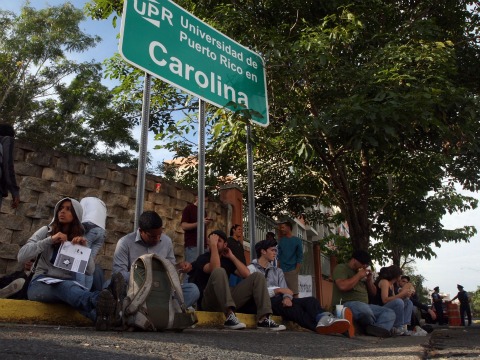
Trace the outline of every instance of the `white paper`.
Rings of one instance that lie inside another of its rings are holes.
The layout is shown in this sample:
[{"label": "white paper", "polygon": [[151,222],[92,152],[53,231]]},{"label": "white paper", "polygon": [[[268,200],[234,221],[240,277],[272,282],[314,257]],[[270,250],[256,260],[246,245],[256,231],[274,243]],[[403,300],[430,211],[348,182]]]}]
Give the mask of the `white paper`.
[{"label": "white paper", "polygon": [[[61,279],[49,277],[45,277],[43,278],[35,280],[47,284],[54,284],[59,283],[65,281],[64,279]],[[76,281],[73,281],[73,282],[81,287],[86,290],[87,290],[87,288],[81,284]]]},{"label": "white paper", "polygon": [[54,266],[70,271],[80,273],[85,273],[88,263],[91,252],[91,249],[85,246],[80,245],[76,244],[75,245],[70,242],[66,241],[60,247],[56,258],[54,264]]}]

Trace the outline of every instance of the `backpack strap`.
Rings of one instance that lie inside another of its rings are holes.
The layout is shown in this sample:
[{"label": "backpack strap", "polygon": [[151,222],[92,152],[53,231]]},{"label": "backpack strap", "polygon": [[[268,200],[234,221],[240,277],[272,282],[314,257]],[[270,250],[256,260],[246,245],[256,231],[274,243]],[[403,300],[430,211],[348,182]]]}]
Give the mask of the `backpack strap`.
[{"label": "backpack strap", "polygon": [[[124,314],[127,316],[136,313],[141,305],[144,303],[151,290],[152,284],[152,265],[151,267],[153,253],[148,255],[144,255],[135,260],[131,267],[128,291],[127,296],[124,303]],[[134,279],[135,267],[138,266],[138,262],[142,263],[145,270],[145,281],[141,285],[137,285]]]}]

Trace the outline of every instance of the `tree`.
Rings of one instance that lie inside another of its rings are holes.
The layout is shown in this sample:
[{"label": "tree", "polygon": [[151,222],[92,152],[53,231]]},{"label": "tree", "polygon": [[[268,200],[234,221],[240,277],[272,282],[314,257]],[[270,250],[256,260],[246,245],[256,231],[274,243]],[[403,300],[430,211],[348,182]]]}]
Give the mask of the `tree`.
[{"label": "tree", "polygon": [[477,286],[477,290],[476,290],[471,298],[471,306],[472,314],[474,317],[478,317],[478,314],[480,314],[480,286]]},{"label": "tree", "polygon": [[[473,228],[457,229],[452,232],[444,232],[439,220],[447,211],[462,210],[475,207],[476,201],[451,193],[450,183],[455,181],[474,191],[478,189],[479,179],[478,165],[469,163],[467,159],[477,159],[479,152],[479,96],[480,51],[478,44],[478,5],[468,1],[358,1],[344,0],[325,3],[311,0],[220,1],[184,1],[177,3],[222,32],[262,54],[266,62],[271,122],[270,127],[254,130],[257,203],[262,209],[278,210],[273,201],[294,211],[312,199],[300,199],[294,194],[313,194],[316,202],[338,206],[348,226],[354,249],[368,249],[372,237],[406,248],[406,253],[428,258],[432,253],[424,250],[433,242],[467,240],[474,232]],[[222,175],[229,173],[245,178],[244,161],[245,119],[221,110],[211,117],[212,134],[208,154],[213,170]],[[119,1],[93,0],[90,9],[94,16],[105,17],[119,8]],[[409,225],[406,220],[412,212],[416,218],[428,215],[433,218],[423,222],[413,219],[411,234],[403,239],[396,230]],[[411,243],[420,237],[413,233],[434,223],[436,228],[422,234],[424,242],[418,249]],[[388,185],[390,175],[398,185],[392,192]],[[440,193],[436,198],[429,196],[430,191]],[[181,120],[192,127],[188,117]],[[385,246],[385,251],[397,251]]]},{"label": "tree", "polygon": [[[14,124],[20,139],[70,153],[132,165],[132,157],[127,149],[138,148],[137,143],[132,137],[129,131],[135,123],[130,121],[128,113],[114,107],[112,103],[113,92],[101,84],[101,64],[89,62],[78,63],[68,59],[68,54],[82,52],[96,45],[100,38],[86,34],[80,30],[79,24],[84,18],[84,14],[70,3],[38,10],[26,4],[18,16],[10,12],[0,10],[0,62],[2,70],[0,77],[0,116],[3,121]],[[118,151],[119,147],[126,147],[124,151]]]}]

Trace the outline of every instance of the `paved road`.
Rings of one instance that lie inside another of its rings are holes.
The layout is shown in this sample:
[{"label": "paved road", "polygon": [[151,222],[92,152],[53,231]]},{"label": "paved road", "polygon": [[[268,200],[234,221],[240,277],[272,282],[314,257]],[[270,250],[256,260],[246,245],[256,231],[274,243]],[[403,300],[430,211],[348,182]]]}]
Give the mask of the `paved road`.
[{"label": "paved road", "polygon": [[441,328],[437,329],[432,333],[429,346],[426,351],[425,355],[425,359],[448,359],[453,358],[457,360],[480,358],[480,325],[475,325],[471,327],[459,328]]},{"label": "paved road", "polygon": [[0,324],[0,360],[21,359],[66,359],[70,360],[81,359],[159,359],[189,360],[242,359],[254,360],[311,359],[423,359],[430,337],[403,337],[380,339],[364,336],[349,339],[340,335],[322,336],[311,332],[287,331],[276,333],[249,329],[238,331],[219,329],[188,329],[181,333],[97,332],[90,328],[77,328],[4,324]]}]

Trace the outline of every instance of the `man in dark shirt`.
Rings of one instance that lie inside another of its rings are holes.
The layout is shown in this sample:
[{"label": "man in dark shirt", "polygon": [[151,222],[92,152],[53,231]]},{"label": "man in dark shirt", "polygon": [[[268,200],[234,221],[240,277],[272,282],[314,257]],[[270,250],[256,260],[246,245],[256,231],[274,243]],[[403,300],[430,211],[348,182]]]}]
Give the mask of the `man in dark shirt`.
[{"label": "man in dark shirt", "polygon": [[[226,319],[223,327],[231,329],[242,329],[247,326],[237,319],[234,310],[243,306],[253,298],[257,309],[257,327],[276,331],[285,330],[285,326],[276,324],[270,317],[272,310],[265,278],[262,274],[258,273],[251,274],[247,267],[234,255],[227,245],[227,236],[223,231],[215,230],[208,237],[209,251],[201,255],[192,264],[192,270],[189,274],[189,281],[194,283],[198,286],[201,296],[199,303],[199,309],[207,311],[221,311],[225,313]],[[233,273],[245,279],[230,290],[228,278]]]},{"label": "man in dark shirt", "polygon": [[439,325],[443,325],[447,324],[447,323],[444,318],[443,309],[443,296],[440,295],[438,286],[436,286],[433,293],[432,294],[432,299],[433,305],[435,309]]},{"label": "man in dark shirt", "polygon": [[[198,210],[198,195],[196,195],[194,204],[188,204],[184,209],[182,213],[181,223],[181,227],[184,231],[184,241],[185,253],[184,260],[190,263],[194,261],[198,254],[197,244]],[[205,229],[208,224],[212,222],[212,219],[208,218],[205,210]],[[205,204],[207,204],[208,198],[207,194],[205,194]]]},{"label": "man in dark shirt", "polygon": [[465,314],[467,315],[468,321],[468,326],[472,326],[472,318],[468,295],[464,289],[462,285],[457,284],[457,288],[459,291],[457,294],[451,301],[452,302],[457,299],[460,301],[460,311],[461,325],[465,327]]}]

